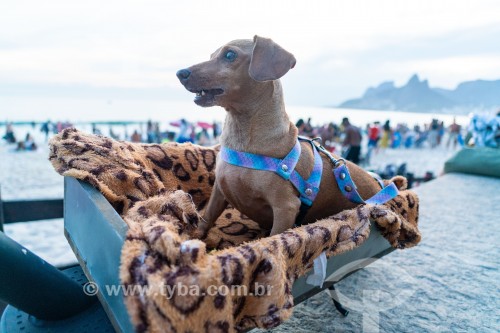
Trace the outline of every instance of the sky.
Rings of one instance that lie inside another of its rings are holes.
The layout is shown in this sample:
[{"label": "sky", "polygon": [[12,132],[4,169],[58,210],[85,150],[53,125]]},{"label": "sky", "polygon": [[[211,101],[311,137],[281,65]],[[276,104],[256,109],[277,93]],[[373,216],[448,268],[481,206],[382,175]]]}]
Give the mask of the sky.
[{"label": "sky", "polygon": [[390,80],[401,86],[415,73],[429,81],[431,86],[453,89],[462,81],[480,79],[500,79],[500,1],[492,0],[459,1],[433,0],[300,1],[283,0],[223,1],[96,0],[74,1],[5,0],[0,3],[0,96],[67,98],[71,97],[120,100],[129,98],[151,100],[192,100],[193,96],[184,90],[175,76],[177,70],[208,59],[211,53],[228,41],[259,35],[270,38],[295,55],[298,64],[282,79],[287,103],[297,105],[334,106],[347,99],[360,96],[366,88]]}]

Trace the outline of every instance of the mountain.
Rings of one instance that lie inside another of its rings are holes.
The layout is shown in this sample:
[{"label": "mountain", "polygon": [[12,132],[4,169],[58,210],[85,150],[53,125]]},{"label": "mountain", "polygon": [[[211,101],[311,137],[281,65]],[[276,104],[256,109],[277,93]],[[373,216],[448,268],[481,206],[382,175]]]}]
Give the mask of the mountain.
[{"label": "mountain", "polygon": [[415,74],[410,79],[407,84],[401,87],[396,87],[392,81],[384,82],[374,88],[372,87],[368,88],[362,97],[345,101],[338,107],[347,108],[363,109],[386,110],[396,110],[416,112],[436,112],[450,110],[460,113],[467,113],[474,109],[492,109],[500,107],[500,80],[492,81],[480,80],[464,82],[459,84],[456,89],[450,90],[439,88],[431,88],[427,80],[422,80]]}]

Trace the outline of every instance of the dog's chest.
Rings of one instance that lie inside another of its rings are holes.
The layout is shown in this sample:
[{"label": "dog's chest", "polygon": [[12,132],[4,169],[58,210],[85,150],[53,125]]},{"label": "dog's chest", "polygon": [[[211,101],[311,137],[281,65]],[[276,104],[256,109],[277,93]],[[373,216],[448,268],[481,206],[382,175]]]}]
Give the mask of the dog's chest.
[{"label": "dog's chest", "polygon": [[273,211],[272,207],[276,205],[294,191],[293,187],[290,182],[286,181],[276,174],[268,171],[250,169],[232,165],[223,161],[217,162],[216,179],[219,188],[228,202],[233,206],[244,214],[257,222],[272,225],[273,217]]}]

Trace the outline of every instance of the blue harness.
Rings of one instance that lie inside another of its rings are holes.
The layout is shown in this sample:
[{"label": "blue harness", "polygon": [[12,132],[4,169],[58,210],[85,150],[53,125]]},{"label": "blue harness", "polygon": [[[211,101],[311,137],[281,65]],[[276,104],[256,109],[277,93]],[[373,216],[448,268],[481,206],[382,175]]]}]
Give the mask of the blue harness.
[{"label": "blue harness", "polygon": [[[244,152],[237,151],[223,146],[220,151],[220,158],[227,163],[237,166],[253,169],[271,171],[276,173],[284,179],[290,181],[300,194],[301,206],[299,214],[296,221],[299,225],[307,210],[311,206],[319,191],[323,168],[323,163],[320,152],[324,153],[333,163],[333,172],[340,190],[347,199],[355,203],[382,204],[392,199],[397,196],[398,190],[394,183],[392,183],[385,187],[381,184],[382,188],[378,193],[365,201],[360,196],[343,159],[335,159],[323,146],[314,143],[314,140],[299,137],[296,143],[290,152],[282,159],[270,157]],[[314,155],[314,165],[310,176],[306,181],[295,169],[301,153],[301,141],[310,142]]]}]

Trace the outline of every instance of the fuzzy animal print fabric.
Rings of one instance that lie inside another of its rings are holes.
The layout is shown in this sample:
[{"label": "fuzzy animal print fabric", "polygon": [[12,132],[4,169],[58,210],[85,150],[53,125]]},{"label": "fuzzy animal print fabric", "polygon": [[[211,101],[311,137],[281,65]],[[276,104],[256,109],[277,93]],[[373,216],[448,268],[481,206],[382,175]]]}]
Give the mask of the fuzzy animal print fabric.
[{"label": "fuzzy animal print fabric", "polygon": [[[421,237],[418,228],[418,198],[413,192],[405,190],[406,180],[401,177],[392,179],[400,189],[399,195],[386,204],[377,206],[363,205],[308,225],[292,229],[268,238],[257,224],[231,208],[227,209],[204,240],[197,239],[196,226],[200,221],[200,213],[207,204],[215,177],[215,166],[218,147],[206,148],[188,144],[135,144],[83,133],[75,129],[66,129],[50,141],[50,161],[61,175],[74,177],[88,182],[101,191],[126,222],[129,228],[121,256],[120,279],[125,286],[147,287],[148,292],[129,295],[124,299],[136,332],[237,332],[256,327],[273,328],[289,318],[294,304],[291,292],[294,281],[312,268],[313,260],[325,250],[328,257],[348,251],[362,244],[369,237],[370,223],[375,223],[393,247],[403,249],[416,245]],[[180,292],[180,286],[185,286],[189,292]],[[255,289],[261,286],[266,288],[264,293]],[[235,287],[247,292],[233,292]]]}]

